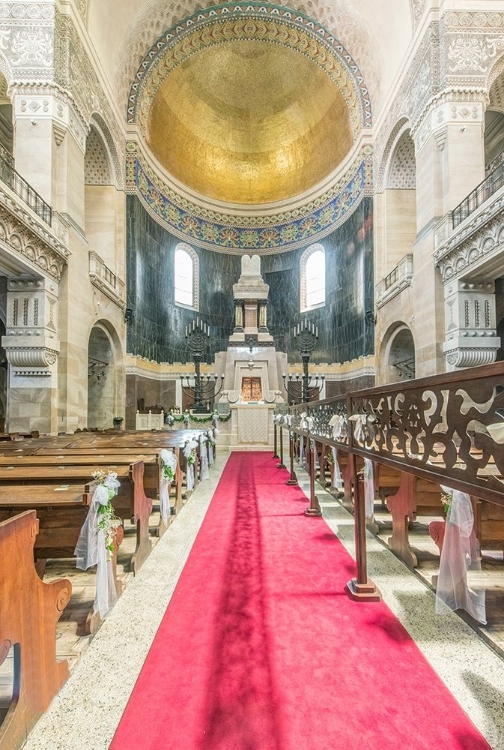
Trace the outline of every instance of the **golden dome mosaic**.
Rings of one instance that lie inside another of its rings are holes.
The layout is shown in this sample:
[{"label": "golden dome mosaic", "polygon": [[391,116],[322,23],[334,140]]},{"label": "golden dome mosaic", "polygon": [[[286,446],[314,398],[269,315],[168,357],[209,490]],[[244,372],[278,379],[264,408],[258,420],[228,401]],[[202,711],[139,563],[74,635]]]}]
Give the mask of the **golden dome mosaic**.
[{"label": "golden dome mosaic", "polygon": [[128,118],[130,122],[137,122],[153,155],[170,176],[196,194],[223,204],[248,205],[274,204],[305,193],[332,174],[351,150],[363,127],[371,124],[371,111],[366,89],[354,62],[328,33],[305,17],[283,8],[232,4],[196,14],[165,34],[152,49],[142,64],[130,92]]}]

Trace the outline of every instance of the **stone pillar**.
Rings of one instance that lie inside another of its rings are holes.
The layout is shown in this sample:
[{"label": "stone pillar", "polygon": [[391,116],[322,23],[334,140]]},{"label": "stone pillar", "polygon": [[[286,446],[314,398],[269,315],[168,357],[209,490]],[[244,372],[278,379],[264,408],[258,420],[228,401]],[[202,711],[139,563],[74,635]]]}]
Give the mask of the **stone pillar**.
[{"label": "stone pillar", "polygon": [[483,365],[495,361],[496,353],[500,346],[500,339],[497,335],[496,328],[495,297],[495,286],[493,281],[482,279],[476,279],[469,281],[458,281],[448,282],[445,287],[445,342],[443,346],[448,370]]},{"label": "stone pillar", "polygon": [[238,300],[234,299],[235,313],[235,323],[234,332],[239,333],[243,332],[244,328],[244,304],[242,300]]},{"label": "stone pillar", "polygon": [[261,333],[268,333],[267,318],[267,310],[268,300],[258,300],[258,331]]},{"label": "stone pillar", "polygon": [[[414,133],[415,153],[417,172],[416,188],[417,208],[417,240],[413,249],[414,261],[414,272],[411,288],[414,321],[412,327],[416,351],[417,377],[430,376],[446,369],[445,350],[442,344],[446,327],[443,312],[443,286],[440,274],[434,263],[432,257],[435,246],[435,226],[441,216],[454,209],[484,177],[483,102],[479,100],[458,101],[455,93],[440,102],[432,102],[421,123]],[[469,98],[464,93],[460,98]]]},{"label": "stone pillar", "polygon": [[7,318],[6,335],[2,340],[9,364],[9,385],[7,411],[7,430],[11,432],[38,430],[42,432],[53,433],[57,431],[57,360],[59,352],[58,327],[58,283],[42,277],[9,279],[7,295]]}]

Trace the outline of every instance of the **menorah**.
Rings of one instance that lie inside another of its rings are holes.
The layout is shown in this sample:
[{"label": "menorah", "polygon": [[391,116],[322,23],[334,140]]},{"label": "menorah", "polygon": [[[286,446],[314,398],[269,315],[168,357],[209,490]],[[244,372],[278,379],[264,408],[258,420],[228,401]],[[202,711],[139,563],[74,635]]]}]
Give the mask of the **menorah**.
[{"label": "menorah", "polygon": [[312,400],[316,400],[324,385],[325,380],[325,376],[316,376],[314,380],[309,374],[309,363],[311,355],[316,346],[318,335],[318,327],[312,323],[305,320],[293,328],[293,334],[296,344],[296,348],[299,352],[301,356],[303,367],[303,371],[302,375],[282,375],[285,389],[292,404],[293,401],[307,403]]},{"label": "menorah", "polygon": [[[219,378],[218,374],[201,376],[201,363],[207,350],[210,336],[210,327],[198,317],[186,326],[185,337],[188,343],[188,348],[195,367],[194,375],[181,375],[181,383],[184,393],[193,399],[192,411],[197,414],[207,413],[208,409],[206,403],[213,402],[215,398],[222,389],[224,380],[224,373]],[[191,385],[191,380],[194,380],[194,385]]]}]

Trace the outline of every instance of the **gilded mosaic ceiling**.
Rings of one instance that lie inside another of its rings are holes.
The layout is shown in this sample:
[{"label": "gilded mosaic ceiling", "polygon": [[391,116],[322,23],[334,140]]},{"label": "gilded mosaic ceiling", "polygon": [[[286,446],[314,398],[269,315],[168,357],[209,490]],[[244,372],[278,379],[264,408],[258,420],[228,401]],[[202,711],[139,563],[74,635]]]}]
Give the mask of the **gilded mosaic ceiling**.
[{"label": "gilded mosaic ceiling", "polygon": [[236,40],[202,49],[169,72],[150,100],[147,128],[147,139],[152,152],[167,171],[186,186],[211,199],[240,204],[256,204],[280,201],[302,193],[318,183],[336,167],[348,152],[353,142],[348,106],[339,88],[323,69],[307,56],[292,48],[255,39]]}]

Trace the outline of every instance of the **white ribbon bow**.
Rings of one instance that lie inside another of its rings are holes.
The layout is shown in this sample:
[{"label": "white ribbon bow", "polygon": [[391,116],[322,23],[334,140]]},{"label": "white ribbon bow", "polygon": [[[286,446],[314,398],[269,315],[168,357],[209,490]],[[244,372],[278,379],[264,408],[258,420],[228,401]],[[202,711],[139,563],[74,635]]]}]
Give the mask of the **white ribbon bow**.
[{"label": "white ribbon bow", "polygon": [[361,414],[357,414],[349,417],[348,420],[356,422],[354,433],[355,440],[358,442],[363,442],[365,438],[365,428],[378,420],[373,415]]},{"label": "white ribbon bow", "polygon": [[311,431],[313,426],[313,417],[308,417],[306,413],[301,414],[301,425],[300,423],[301,429],[303,429],[309,431]]},{"label": "white ribbon bow", "polygon": [[490,425],[487,425],[487,429],[494,442],[498,444],[504,444],[504,421],[502,422],[494,423]]},{"label": "white ribbon bow", "polygon": [[374,468],[371,459],[365,457],[364,462],[364,474],[363,472],[364,480],[365,504],[365,514],[367,518],[372,520],[374,517],[374,501],[375,497],[374,478]]},{"label": "white ribbon bow", "polygon": [[109,489],[113,489],[115,493],[120,485],[117,479],[117,474],[110,474],[103,484],[98,484],[93,494],[86,519],[81,529],[74,553],[76,557],[76,568],[86,570],[90,567],[97,565],[96,578],[96,587],[94,603],[94,613],[98,612],[103,620],[118,599],[115,584],[112,563],[108,558],[108,552],[106,546],[105,530],[98,528],[98,511],[100,506],[106,506],[109,502]]},{"label": "white ribbon bow", "polygon": [[332,446],[331,450],[333,459],[333,481],[332,485],[334,489],[341,491],[344,486],[343,479],[339,465],[338,459],[337,448]]},{"label": "white ribbon bow", "polygon": [[207,441],[207,437],[203,434],[201,434],[199,439],[200,447],[201,469],[201,479],[204,480],[209,479],[209,465],[207,451],[205,444]]},{"label": "white ribbon bow", "polygon": [[[169,500],[169,494],[172,480],[163,474],[162,472],[160,484],[160,492],[159,496],[160,502],[160,514],[164,524],[167,526],[171,512]],[[166,466],[172,469],[174,476],[177,468],[177,458],[175,453],[166,449],[161,449],[159,456],[163,466]]]},{"label": "white ribbon bow", "polygon": [[469,495],[443,486],[441,490],[452,495],[452,499],[447,518],[443,543],[440,560],[440,566],[436,594],[436,613],[442,614],[449,610],[465,609],[478,623],[486,624],[485,590],[473,590],[468,586],[467,576],[468,570],[481,570],[481,565],[478,542],[474,529],[474,513]]},{"label": "white ribbon bow", "polygon": [[210,466],[213,465],[214,461],[214,441],[213,432],[210,428],[206,433],[208,437],[208,461]]},{"label": "white ribbon bow", "polygon": [[332,428],[333,437],[336,441],[346,436],[346,428],[347,420],[343,415],[335,414],[330,418],[329,424]]},{"label": "white ribbon bow", "polygon": [[[195,481],[194,468],[194,464],[187,462],[186,467],[186,487],[187,491],[191,491],[194,489]],[[184,456],[188,459],[192,452],[194,448],[196,448],[198,444],[194,439],[190,439],[186,444],[183,450]]]}]

